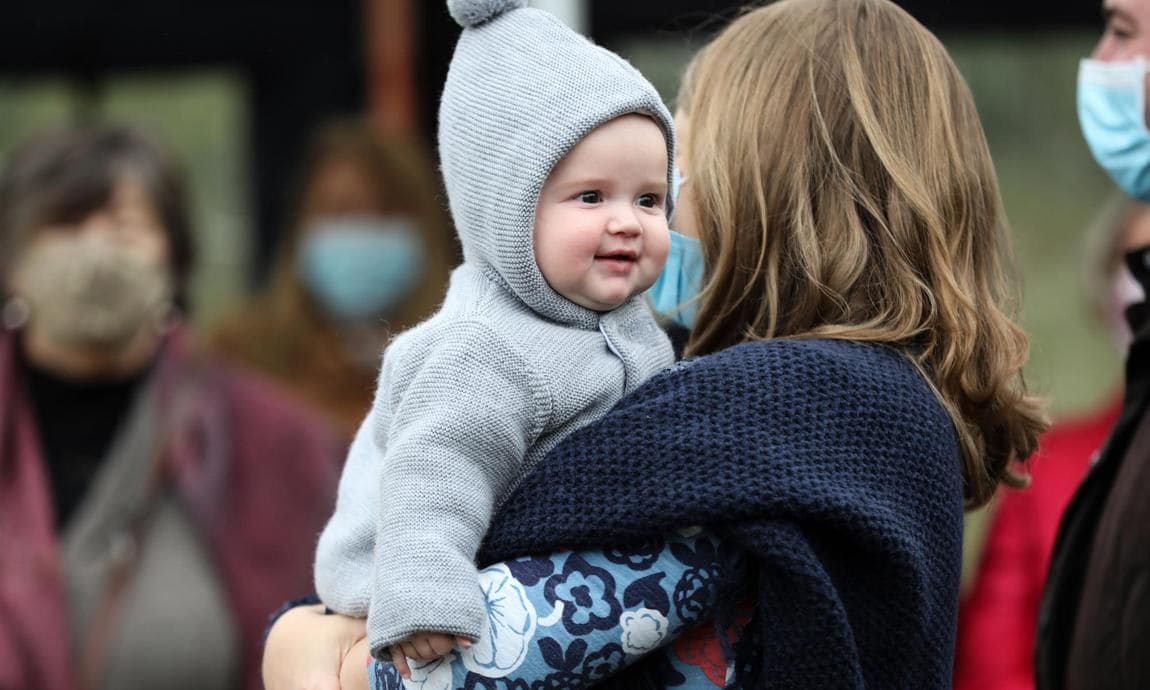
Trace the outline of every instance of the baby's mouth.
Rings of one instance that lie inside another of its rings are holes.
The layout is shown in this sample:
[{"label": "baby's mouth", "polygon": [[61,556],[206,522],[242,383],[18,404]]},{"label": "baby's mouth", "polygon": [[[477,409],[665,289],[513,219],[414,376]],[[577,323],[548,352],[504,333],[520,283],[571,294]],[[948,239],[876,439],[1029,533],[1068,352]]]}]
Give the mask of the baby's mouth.
[{"label": "baby's mouth", "polygon": [[618,251],[607,252],[598,254],[594,257],[599,260],[633,263],[638,260],[638,253],[633,250],[616,250]]},{"label": "baby's mouth", "polygon": [[620,277],[630,276],[635,269],[639,256],[635,250],[616,250],[595,255],[595,263],[609,275]]}]

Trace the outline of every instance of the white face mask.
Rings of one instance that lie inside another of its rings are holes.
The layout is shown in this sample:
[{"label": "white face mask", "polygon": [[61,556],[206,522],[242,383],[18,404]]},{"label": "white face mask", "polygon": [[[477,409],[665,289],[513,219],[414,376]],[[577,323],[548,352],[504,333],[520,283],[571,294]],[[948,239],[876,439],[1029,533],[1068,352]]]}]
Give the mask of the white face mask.
[{"label": "white face mask", "polygon": [[172,278],[166,266],[142,257],[127,244],[93,235],[80,235],[32,245],[13,269],[14,291],[30,304],[29,328],[38,329],[51,340],[62,345],[90,347],[113,351],[128,344],[143,328],[155,326],[169,309],[172,295]]}]

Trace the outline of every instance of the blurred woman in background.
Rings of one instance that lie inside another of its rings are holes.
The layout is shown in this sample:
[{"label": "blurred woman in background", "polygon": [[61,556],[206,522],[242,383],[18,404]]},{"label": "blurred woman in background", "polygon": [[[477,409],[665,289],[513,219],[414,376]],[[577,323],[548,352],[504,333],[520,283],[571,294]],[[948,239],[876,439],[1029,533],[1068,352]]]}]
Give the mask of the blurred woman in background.
[{"label": "blurred woman in background", "polygon": [[308,404],[324,413],[349,440],[370,406],[381,353],[388,338],[430,315],[442,297],[450,269],[456,261],[456,250],[428,155],[412,141],[380,138],[358,121],[337,121],[320,129],[303,164],[293,222],[280,246],[267,289],[220,324],[210,338],[214,349],[280,381]]},{"label": "blurred woman in background", "polygon": [[192,266],[192,234],[180,179],[164,152],[138,133],[118,126],[60,131],[34,139],[12,153],[0,175],[0,447],[0,688],[84,689],[252,689],[262,687],[257,670],[267,612],[310,584],[312,542],[294,536],[319,532],[334,499],[339,443],[327,426],[288,403],[271,386],[195,352],[181,323],[187,279]]},{"label": "blurred woman in background", "polygon": [[[1041,437],[1038,451],[1030,460],[1031,483],[1023,490],[1001,492],[990,509],[989,525],[980,547],[964,567],[974,573],[960,606],[954,690],[1031,690],[1035,687],[1034,654],[1040,603],[1061,517],[1117,420],[1123,403],[1120,386],[1091,410],[1059,420]],[[1126,319],[1127,309],[1144,301],[1142,289],[1126,265],[1126,254],[1150,244],[1150,205],[1120,195],[1105,206],[1086,235],[1083,283],[1091,314],[1113,345],[1115,357],[1124,357],[1134,335]]]}]

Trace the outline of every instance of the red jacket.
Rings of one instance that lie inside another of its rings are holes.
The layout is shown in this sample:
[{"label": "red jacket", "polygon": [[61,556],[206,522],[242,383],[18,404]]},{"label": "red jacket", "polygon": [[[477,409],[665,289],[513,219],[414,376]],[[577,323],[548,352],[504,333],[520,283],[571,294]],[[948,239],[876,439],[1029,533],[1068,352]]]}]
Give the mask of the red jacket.
[{"label": "red jacket", "polygon": [[1057,423],[1041,438],[1040,447],[1031,464],[1032,483],[1025,490],[1007,490],[1000,495],[974,584],[960,607],[954,690],[1032,690],[1035,686],[1033,661],[1039,605],[1061,517],[1082,478],[1117,418],[1121,405],[1121,395],[1101,410],[1087,416]]},{"label": "red jacket", "polygon": [[[261,689],[260,660],[266,616],[285,600],[310,589],[314,540],[333,506],[341,447],[328,430],[292,405],[270,385],[191,352],[179,330],[166,338],[152,376],[158,378],[161,406],[170,396],[165,391],[193,391],[193,404],[177,406],[185,413],[167,416],[176,429],[163,443],[164,475],[205,540],[227,592],[241,642],[242,689]],[[0,687],[34,690],[63,690],[74,687],[75,660],[69,648],[68,619],[60,577],[54,509],[32,413],[22,384],[14,334],[0,329]],[[227,452],[204,452],[223,447]]]}]

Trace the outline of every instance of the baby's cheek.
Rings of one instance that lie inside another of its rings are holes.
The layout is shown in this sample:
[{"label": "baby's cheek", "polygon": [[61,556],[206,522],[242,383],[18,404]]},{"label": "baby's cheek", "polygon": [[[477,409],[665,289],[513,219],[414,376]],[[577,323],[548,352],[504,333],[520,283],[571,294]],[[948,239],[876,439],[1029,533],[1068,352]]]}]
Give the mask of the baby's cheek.
[{"label": "baby's cheek", "polygon": [[658,270],[661,271],[663,265],[666,261],[669,254],[670,244],[670,238],[669,231],[665,231],[659,236],[653,238],[651,249],[652,260],[657,264]]}]

